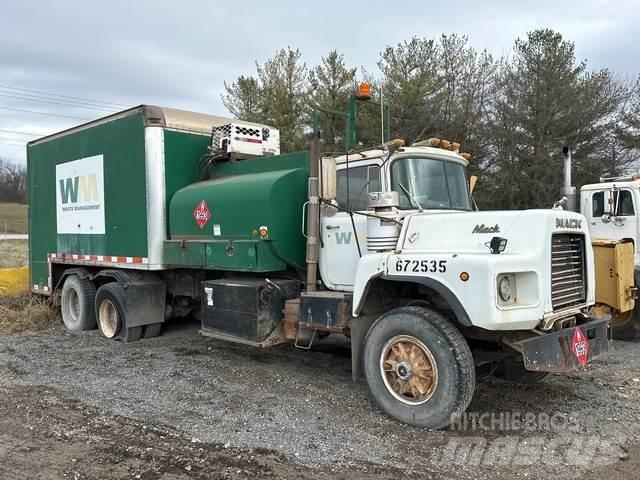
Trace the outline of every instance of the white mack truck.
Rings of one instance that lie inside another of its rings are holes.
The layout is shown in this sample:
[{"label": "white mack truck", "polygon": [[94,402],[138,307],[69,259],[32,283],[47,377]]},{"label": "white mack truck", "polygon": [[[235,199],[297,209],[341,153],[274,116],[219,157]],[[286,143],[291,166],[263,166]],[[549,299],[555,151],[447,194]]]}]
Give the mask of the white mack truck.
[{"label": "white mack truck", "polygon": [[321,204],[320,229],[323,245],[320,251],[320,273],[323,285],[330,290],[353,292],[351,329],[354,373],[359,373],[360,345],[363,340],[363,368],[368,385],[379,407],[403,422],[432,427],[444,427],[468,406],[475,388],[475,368],[484,366],[501,378],[518,382],[538,382],[549,372],[569,371],[608,351],[609,343],[607,321],[589,318],[589,308],[595,302],[593,256],[588,227],[582,214],[557,210],[540,210],[483,212],[473,211],[466,173],[467,161],[450,142],[433,139],[415,146],[384,149],[372,149],[337,158],[337,194],[335,200]]}]

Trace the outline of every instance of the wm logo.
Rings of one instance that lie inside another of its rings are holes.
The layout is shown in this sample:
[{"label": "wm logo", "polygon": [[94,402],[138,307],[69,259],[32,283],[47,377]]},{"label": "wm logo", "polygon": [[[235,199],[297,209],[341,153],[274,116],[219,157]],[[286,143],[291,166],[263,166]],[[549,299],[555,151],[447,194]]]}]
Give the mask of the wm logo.
[{"label": "wm logo", "polygon": [[337,232],[335,233],[336,239],[336,244],[340,245],[343,244],[351,244],[352,232]]},{"label": "wm logo", "polygon": [[85,202],[99,201],[99,197],[96,174],[88,174],[59,180],[59,184],[62,202],[63,204]]}]

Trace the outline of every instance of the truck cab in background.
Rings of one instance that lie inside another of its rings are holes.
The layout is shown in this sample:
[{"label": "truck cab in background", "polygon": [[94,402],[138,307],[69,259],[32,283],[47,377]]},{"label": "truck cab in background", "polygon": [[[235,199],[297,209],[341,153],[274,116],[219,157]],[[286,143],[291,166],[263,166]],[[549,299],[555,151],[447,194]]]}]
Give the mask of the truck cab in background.
[{"label": "truck cab in background", "polygon": [[[640,284],[640,223],[638,219],[640,204],[640,182],[635,175],[626,177],[602,178],[600,183],[584,185],[580,190],[580,212],[586,217],[591,235],[594,240],[594,249],[603,248],[602,255],[596,255],[596,270],[603,270],[598,275],[603,286],[596,289],[597,301],[613,306],[611,325],[615,339],[631,340],[635,338],[640,330],[640,313],[633,303],[633,299],[637,297],[637,288]],[[616,277],[631,276],[631,280],[622,283],[614,287],[608,276],[609,271],[616,271]],[[609,252],[613,249],[618,252]]]},{"label": "truck cab in background", "polygon": [[580,211],[587,219],[591,233],[594,238],[603,238],[617,240],[630,239],[634,244],[634,259],[636,265],[640,264],[640,246],[638,242],[639,235],[638,208],[640,204],[640,181],[628,179],[628,180],[585,185],[580,189]]}]

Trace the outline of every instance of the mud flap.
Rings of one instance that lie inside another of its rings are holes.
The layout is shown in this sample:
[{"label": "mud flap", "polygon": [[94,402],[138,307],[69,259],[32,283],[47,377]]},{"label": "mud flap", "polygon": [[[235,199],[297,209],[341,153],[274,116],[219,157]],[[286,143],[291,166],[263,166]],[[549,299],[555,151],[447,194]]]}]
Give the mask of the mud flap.
[{"label": "mud flap", "polygon": [[146,281],[131,281],[126,286],[126,310],[125,315],[127,328],[146,325],[165,321],[164,318],[166,295],[166,287],[164,283],[159,281],[154,282]]},{"label": "mud flap", "polygon": [[592,320],[577,326],[564,329],[516,342],[514,346],[521,350],[525,368],[532,371],[551,372],[568,372],[576,369],[607,353],[611,347],[611,337],[608,318],[601,320]]},{"label": "mud flap", "polygon": [[351,350],[352,368],[352,378],[355,383],[358,380],[362,373],[362,353],[364,346],[364,341],[369,330],[378,317],[374,315],[362,315],[362,316],[352,319],[349,324],[350,330]]}]

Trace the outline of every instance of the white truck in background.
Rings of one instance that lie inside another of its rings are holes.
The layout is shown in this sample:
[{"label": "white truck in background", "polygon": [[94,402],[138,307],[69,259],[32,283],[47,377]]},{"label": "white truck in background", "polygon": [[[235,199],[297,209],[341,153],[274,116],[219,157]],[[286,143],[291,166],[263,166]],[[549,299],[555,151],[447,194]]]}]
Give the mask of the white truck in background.
[{"label": "white truck in background", "polygon": [[[595,242],[601,241],[604,246],[607,240],[610,246],[622,242],[630,244],[628,259],[616,258],[603,267],[604,273],[597,278],[603,278],[603,283],[607,281],[608,272],[617,262],[616,270],[631,270],[633,279],[630,283],[632,288],[621,286],[617,288],[617,292],[607,288],[602,288],[603,295],[613,299],[619,298],[619,304],[631,304],[630,300],[637,297],[637,287],[640,283],[640,223],[638,219],[640,204],[640,180],[636,174],[624,177],[602,178],[600,183],[584,185],[580,190],[580,211],[586,217],[591,234]],[[635,339],[640,329],[640,311],[633,304],[626,307],[620,307],[613,313],[611,322],[614,338],[625,340]],[[629,264],[626,268],[622,263]]]}]

